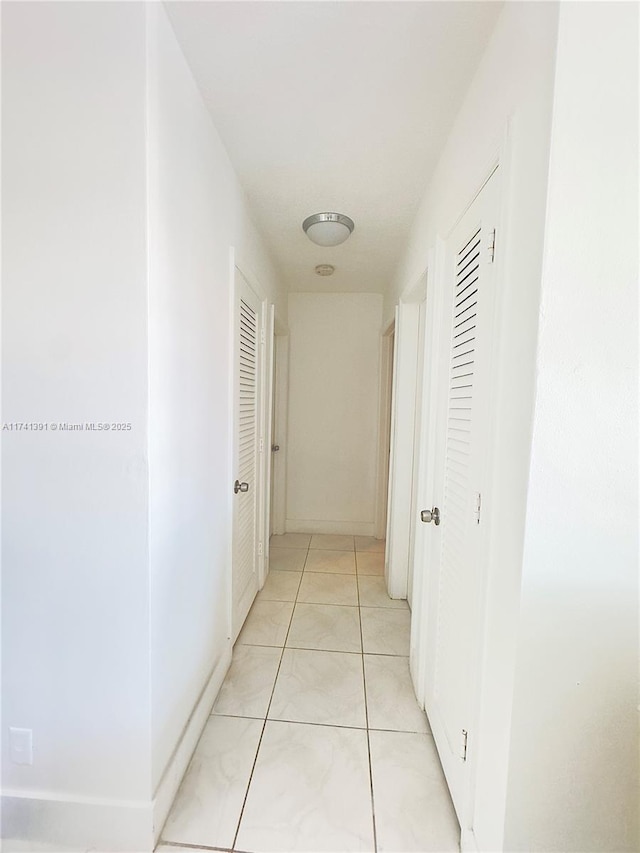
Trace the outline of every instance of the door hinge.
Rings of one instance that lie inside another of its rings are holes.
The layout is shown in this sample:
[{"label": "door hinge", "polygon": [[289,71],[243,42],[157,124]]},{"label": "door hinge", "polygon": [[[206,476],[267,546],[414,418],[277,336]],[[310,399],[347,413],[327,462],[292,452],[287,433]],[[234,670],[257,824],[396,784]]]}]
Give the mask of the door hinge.
[{"label": "door hinge", "polygon": [[260,340],[261,344],[265,344],[266,342],[266,334],[264,326],[260,331]]},{"label": "door hinge", "polygon": [[495,259],[496,241],[496,229],[494,228],[489,234],[489,243],[487,249],[487,257],[488,263],[494,263]]},{"label": "door hinge", "polygon": [[463,761],[467,761],[467,750],[468,734],[467,730],[462,730],[461,747],[461,757]]},{"label": "door hinge", "polygon": [[259,451],[261,454],[264,450],[264,440],[261,436],[259,439]]},{"label": "door hinge", "polygon": [[474,494],[474,518],[476,525],[480,525],[481,507],[481,493],[478,492]]},{"label": "door hinge", "polygon": [[263,543],[260,541],[258,544],[258,556],[263,556]]}]

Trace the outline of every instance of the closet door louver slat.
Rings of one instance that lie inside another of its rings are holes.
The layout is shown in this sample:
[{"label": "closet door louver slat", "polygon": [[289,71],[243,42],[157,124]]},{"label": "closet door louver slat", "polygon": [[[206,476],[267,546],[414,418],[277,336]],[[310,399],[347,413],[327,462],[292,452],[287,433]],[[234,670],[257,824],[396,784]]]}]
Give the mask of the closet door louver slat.
[{"label": "closet door louver slat", "polygon": [[237,535],[236,564],[234,568],[234,598],[239,602],[253,581],[255,570],[256,506],[256,474],[257,452],[256,442],[257,424],[257,362],[258,318],[256,312],[244,299],[240,299],[240,333],[238,339],[240,369],[239,374],[239,384],[236,390],[238,397],[238,464],[236,475],[239,480],[250,484],[249,492],[236,495],[238,503],[237,519],[238,527]]},{"label": "closet door louver slat", "polygon": [[465,633],[461,621],[469,617],[464,605],[467,595],[469,564],[473,559],[470,537],[473,518],[473,470],[476,452],[477,346],[480,332],[479,309],[482,298],[482,256],[483,232],[481,227],[475,227],[467,239],[461,240],[453,263],[449,346],[444,471],[444,485],[441,508],[443,521],[441,539],[438,623],[435,677],[435,692],[450,748],[455,753],[459,753],[459,739],[463,724],[460,711],[465,706],[469,675],[466,658]]}]

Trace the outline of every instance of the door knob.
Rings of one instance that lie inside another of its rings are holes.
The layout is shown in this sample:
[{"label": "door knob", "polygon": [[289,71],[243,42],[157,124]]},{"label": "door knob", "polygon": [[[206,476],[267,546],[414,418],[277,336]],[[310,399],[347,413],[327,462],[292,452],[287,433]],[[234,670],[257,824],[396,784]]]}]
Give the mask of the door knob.
[{"label": "door knob", "polygon": [[239,492],[247,493],[249,489],[249,484],[246,482],[241,482],[237,479],[234,484],[234,493],[236,494]]},{"label": "door knob", "polygon": [[272,452],[276,452],[280,449],[279,445],[275,444],[273,444],[271,448]]},{"label": "door knob", "polygon": [[437,527],[440,523],[440,511],[438,507],[434,507],[430,510],[421,510],[421,521],[425,523],[429,523],[433,522]]}]

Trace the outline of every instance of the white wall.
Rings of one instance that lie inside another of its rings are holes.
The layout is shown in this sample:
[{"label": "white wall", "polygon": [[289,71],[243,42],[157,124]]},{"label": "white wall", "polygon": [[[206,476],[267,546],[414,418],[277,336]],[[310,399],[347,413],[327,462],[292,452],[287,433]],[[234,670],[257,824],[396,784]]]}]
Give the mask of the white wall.
[{"label": "white wall", "polygon": [[[5,421],[131,421],[132,431],[101,433],[77,432],[3,433],[3,833],[72,849],[149,850],[162,819],[213,697],[208,679],[214,669],[221,680],[229,657],[228,588],[231,512],[229,349],[232,245],[239,264],[285,312],[272,265],[248,216],[243,193],[182,56],[161,4],[31,4],[3,5],[3,369]],[[7,726],[33,728],[34,766],[17,766],[8,759]]]},{"label": "white wall", "polygon": [[[493,443],[497,449],[492,498],[483,494],[484,519],[491,527],[492,555],[488,597],[482,706],[475,739],[482,746],[477,759],[476,812],[470,818],[480,850],[500,850],[503,844],[509,749],[509,736],[528,473],[532,426],[536,347],[543,247],[558,6],[550,3],[507,3],[503,8],[419,210],[399,272],[385,304],[385,320],[406,287],[414,283],[428,266],[429,253],[447,233],[472,199],[502,151],[508,155],[500,165],[505,217],[498,230],[498,245],[500,325],[495,382]],[[424,563],[415,568],[416,595],[423,596],[422,613],[426,613],[428,593]],[[427,465],[419,495],[420,508],[436,505],[442,496],[424,488],[429,481]],[[431,526],[417,525],[416,555],[424,554]],[[423,619],[421,636],[413,635],[412,646],[423,642],[428,629]],[[426,299],[432,310],[437,296],[433,288]],[[424,673],[411,664],[418,683]],[[430,376],[431,362],[426,362],[426,376]],[[414,600],[414,614],[420,605]],[[414,633],[420,622],[414,619]]]},{"label": "white wall", "polygon": [[523,587],[509,782],[506,849],[546,851],[638,851],[638,829],[638,469],[638,8],[636,4],[563,4],[560,13],[538,363],[537,392],[524,556]]},{"label": "white wall", "polygon": [[[147,525],[147,341],[144,12],[139,4],[19,3],[2,6],[3,143],[3,420],[43,422],[132,422],[128,432],[3,432],[3,564],[2,781],[5,807],[3,832],[12,833],[14,817],[26,830],[21,808],[28,803],[34,834],[45,829],[50,841],[69,842],[65,813],[74,805],[77,840],[90,844],[83,821],[97,802],[105,813],[117,808],[121,824],[109,827],[114,837],[127,832],[125,812],[135,813],[149,791],[149,705]],[[8,759],[8,726],[33,729],[34,766],[17,766]]]},{"label": "white wall", "polygon": [[377,439],[379,360],[383,297],[376,294],[308,294],[289,294],[290,369],[287,465],[287,531],[374,534]]},{"label": "white wall", "polygon": [[263,286],[271,301],[277,298],[276,277],[247,214],[241,188],[162,8],[152,4],[150,68],[150,432],[151,655],[153,784],[155,789],[207,679],[229,646],[228,597],[231,486],[234,479],[230,459],[230,307],[232,295],[229,248],[236,247],[238,263]]},{"label": "white wall", "polygon": [[637,219],[638,148],[637,55],[638,12],[635,4],[506,4],[422,205],[394,291],[384,306],[388,317],[401,290],[419,274],[439,233],[444,236],[479,182],[509,116],[508,158],[500,169],[507,180],[506,215],[498,234],[498,263],[502,264],[494,440],[498,452],[490,510],[492,552],[477,766],[475,810],[463,836],[464,849],[566,851],[638,850],[638,692]]}]

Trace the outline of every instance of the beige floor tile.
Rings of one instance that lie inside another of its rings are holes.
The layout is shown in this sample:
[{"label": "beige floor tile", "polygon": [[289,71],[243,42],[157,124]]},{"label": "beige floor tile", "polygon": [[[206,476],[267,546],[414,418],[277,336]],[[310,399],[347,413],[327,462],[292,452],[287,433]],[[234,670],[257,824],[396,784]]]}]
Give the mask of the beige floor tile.
[{"label": "beige floor tile", "polygon": [[265,730],[240,826],[236,848],[257,853],[345,853],[374,850],[366,732],[353,729],[272,721],[268,721]]},{"label": "beige floor tile", "polygon": [[309,603],[343,605],[358,606],[358,595],[356,575],[346,575],[315,573],[304,573],[297,598],[299,602]]},{"label": "beige floor tile", "polygon": [[405,656],[409,656],[410,638],[410,611],[388,608],[362,607],[361,612],[363,647],[364,653],[375,654],[385,654]]},{"label": "beige floor tile", "polygon": [[359,552],[380,552],[384,554],[386,544],[384,539],[377,539],[373,537],[363,536],[355,536],[355,549]]},{"label": "beige floor tile", "polygon": [[269,714],[269,719],[359,727],[366,727],[364,688],[361,656],[357,654],[296,649],[285,649]]},{"label": "beige floor tile", "polygon": [[373,783],[376,813],[377,842],[380,853],[452,853],[459,850],[460,830],[432,738],[429,734],[371,731],[370,738]]},{"label": "beige floor tile", "polygon": [[270,571],[283,571],[302,572],[304,567],[307,551],[305,550],[289,548],[281,548],[271,547],[269,554],[269,565]]},{"label": "beige floor tile", "polygon": [[231,666],[226,676],[214,706],[213,714],[252,717],[265,717],[275,681],[282,653],[281,649],[263,646],[236,645]]},{"label": "beige floor tile", "polygon": [[402,599],[391,599],[388,594],[384,577],[364,576],[358,575],[359,598],[360,606],[365,607],[384,607],[396,609],[408,610],[408,605],[406,600]]},{"label": "beige floor tile", "polygon": [[316,550],[309,550],[304,568],[305,572],[317,572],[343,574],[355,574],[356,568],[355,553],[350,551]]},{"label": "beige floor tile", "polygon": [[311,538],[311,534],[288,533],[281,535],[273,535],[270,539],[270,547],[301,549],[308,549]]},{"label": "beige floor tile", "polygon": [[287,601],[295,601],[297,594],[302,574],[301,572],[286,571],[271,569],[263,588],[259,593],[256,600]]},{"label": "beige floor tile", "polygon": [[425,713],[418,705],[410,675],[408,658],[383,655],[364,655],[368,719],[370,728],[390,730],[428,733],[429,727]]},{"label": "beige floor tile", "polygon": [[343,550],[354,551],[354,537],[351,535],[315,534],[312,536],[310,548],[313,549]]},{"label": "beige floor tile", "polygon": [[357,571],[359,575],[372,575],[383,576],[385,568],[385,557],[384,553],[356,552],[356,561]]},{"label": "beige floor tile", "polygon": [[231,847],[236,830],[263,726],[263,721],[233,717],[211,716],[207,723],[173,805],[162,833],[162,841],[218,847]]},{"label": "beige floor tile", "polygon": [[296,604],[286,647],[303,648],[331,651],[360,652],[362,647],[358,611],[356,607],[300,603]]},{"label": "beige floor tile", "polygon": [[244,645],[283,646],[286,638],[294,606],[294,602],[266,601],[255,601],[237,640],[237,644]]}]

